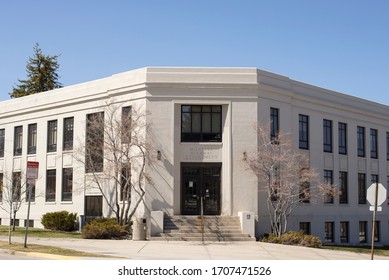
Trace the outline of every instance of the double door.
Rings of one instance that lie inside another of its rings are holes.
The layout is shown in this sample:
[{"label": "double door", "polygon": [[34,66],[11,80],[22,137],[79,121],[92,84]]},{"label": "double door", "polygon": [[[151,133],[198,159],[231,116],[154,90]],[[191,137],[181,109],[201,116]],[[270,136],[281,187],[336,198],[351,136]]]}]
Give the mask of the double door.
[{"label": "double door", "polygon": [[203,163],[199,164],[187,163],[182,163],[181,168],[181,192],[182,196],[181,203],[181,211],[183,215],[200,215],[203,208],[203,215],[220,215],[220,197],[221,195],[220,191],[221,179],[221,163]]}]

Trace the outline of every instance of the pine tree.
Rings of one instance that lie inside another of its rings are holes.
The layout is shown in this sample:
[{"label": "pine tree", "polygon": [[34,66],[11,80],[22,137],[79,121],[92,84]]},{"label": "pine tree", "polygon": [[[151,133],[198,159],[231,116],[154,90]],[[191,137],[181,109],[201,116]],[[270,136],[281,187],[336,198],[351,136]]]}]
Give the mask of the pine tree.
[{"label": "pine tree", "polygon": [[62,84],[58,81],[59,77],[57,71],[59,67],[58,59],[59,55],[51,56],[43,54],[41,49],[38,43],[34,46],[34,56],[29,58],[26,68],[27,74],[27,80],[18,80],[19,85],[15,86],[10,94],[10,98],[16,98],[37,93],[46,91],[62,87]]}]

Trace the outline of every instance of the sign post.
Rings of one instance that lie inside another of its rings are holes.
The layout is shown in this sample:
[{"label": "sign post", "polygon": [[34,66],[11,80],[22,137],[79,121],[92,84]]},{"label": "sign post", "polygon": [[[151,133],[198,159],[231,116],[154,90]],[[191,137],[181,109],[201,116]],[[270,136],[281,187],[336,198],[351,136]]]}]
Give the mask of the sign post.
[{"label": "sign post", "polygon": [[372,229],[371,248],[371,260],[373,260],[374,256],[374,243],[376,227],[376,212],[378,211],[382,211],[382,207],[380,206],[386,199],[386,191],[385,187],[381,184],[377,182],[371,185],[367,190],[367,198],[368,202],[373,206],[370,206],[370,211],[373,211]]},{"label": "sign post", "polygon": [[27,163],[27,176],[26,176],[28,188],[28,206],[26,224],[25,237],[24,244],[24,248],[27,248],[27,241],[29,222],[30,208],[31,200],[32,186],[35,185],[35,180],[38,178],[39,162],[35,162],[29,161]]}]

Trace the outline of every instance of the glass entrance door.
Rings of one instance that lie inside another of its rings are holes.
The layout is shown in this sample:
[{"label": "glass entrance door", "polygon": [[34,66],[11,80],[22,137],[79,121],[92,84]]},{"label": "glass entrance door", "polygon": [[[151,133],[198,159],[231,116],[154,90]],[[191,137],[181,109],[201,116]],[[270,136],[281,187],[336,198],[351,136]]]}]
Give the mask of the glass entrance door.
[{"label": "glass entrance door", "polygon": [[220,187],[221,179],[220,175],[221,171],[221,163],[209,163],[195,164],[183,163],[181,167],[182,192],[182,214],[187,215],[201,215],[201,200],[203,204],[204,215],[220,215]]}]

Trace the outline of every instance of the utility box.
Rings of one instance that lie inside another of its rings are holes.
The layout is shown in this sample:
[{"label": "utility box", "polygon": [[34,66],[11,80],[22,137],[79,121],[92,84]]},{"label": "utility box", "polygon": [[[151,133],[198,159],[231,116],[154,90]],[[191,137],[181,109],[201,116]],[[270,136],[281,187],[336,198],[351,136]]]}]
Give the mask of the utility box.
[{"label": "utility box", "polygon": [[238,215],[240,218],[242,232],[243,234],[247,234],[251,237],[255,237],[255,221],[254,212],[242,211],[243,212],[238,212]]},{"label": "utility box", "polygon": [[132,240],[138,241],[141,240],[146,240],[147,228],[147,219],[145,218],[135,218],[134,220],[133,218],[132,231]]}]

